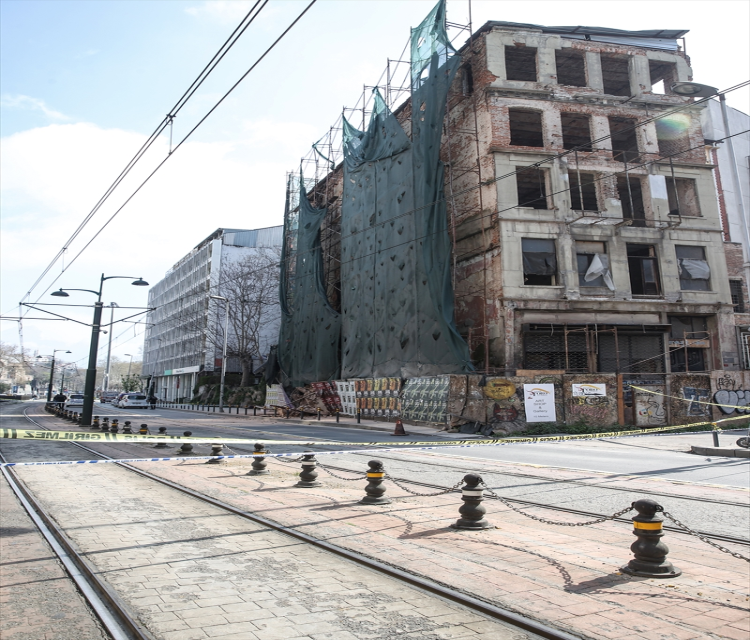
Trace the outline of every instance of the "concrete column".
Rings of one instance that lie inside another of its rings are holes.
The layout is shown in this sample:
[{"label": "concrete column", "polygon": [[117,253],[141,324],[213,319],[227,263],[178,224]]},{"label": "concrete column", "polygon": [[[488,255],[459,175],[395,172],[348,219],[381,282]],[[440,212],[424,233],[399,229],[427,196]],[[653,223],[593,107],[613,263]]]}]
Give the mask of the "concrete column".
[{"label": "concrete column", "polygon": [[586,51],[585,58],[587,81],[589,87],[597,90],[603,92],[604,89],[601,62],[600,56],[598,52]]},{"label": "concrete column", "polygon": [[668,220],[667,216],[669,211],[668,195],[665,175],[648,175],[648,188],[650,192],[651,209],[654,219],[663,220]]},{"label": "concrete column", "polygon": [[648,58],[644,55],[634,55],[629,58],[629,68],[630,90],[631,96],[638,96],[645,92],[651,92],[652,88],[650,74]]},{"label": "concrete column", "polygon": [[554,48],[544,46],[540,46],[537,51],[538,81],[543,84],[557,84],[557,72],[556,67],[555,52]]},{"label": "concrete column", "polygon": [[[610,130],[608,118],[606,116],[596,115],[591,115],[591,131],[592,139],[598,139],[610,135]],[[608,137],[596,143],[595,148],[612,151],[612,144],[611,139]]]}]

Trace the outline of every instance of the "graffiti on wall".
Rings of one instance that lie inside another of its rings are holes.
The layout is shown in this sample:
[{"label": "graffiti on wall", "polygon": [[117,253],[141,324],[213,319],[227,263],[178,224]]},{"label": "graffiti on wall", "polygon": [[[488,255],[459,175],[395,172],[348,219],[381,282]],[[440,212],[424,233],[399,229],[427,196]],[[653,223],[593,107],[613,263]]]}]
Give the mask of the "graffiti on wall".
[{"label": "graffiti on wall", "polygon": [[710,405],[703,403],[710,402],[710,390],[691,387],[683,387],[683,397],[687,400],[691,401],[687,409],[687,416],[704,417],[710,417],[711,413],[710,409]]},{"label": "graffiti on wall", "polygon": [[[636,424],[646,426],[654,426],[666,424],[666,418],[665,399],[663,395],[657,395],[636,389],[634,389],[634,400],[636,419]],[[663,388],[653,390],[663,394]]]},{"label": "graffiti on wall", "polygon": [[[740,415],[745,414],[750,414],[750,390],[736,390],[720,389],[714,395],[714,402],[720,405],[727,405],[718,407],[721,412],[727,415],[736,413]],[[737,409],[734,407],[747,407]]]}]

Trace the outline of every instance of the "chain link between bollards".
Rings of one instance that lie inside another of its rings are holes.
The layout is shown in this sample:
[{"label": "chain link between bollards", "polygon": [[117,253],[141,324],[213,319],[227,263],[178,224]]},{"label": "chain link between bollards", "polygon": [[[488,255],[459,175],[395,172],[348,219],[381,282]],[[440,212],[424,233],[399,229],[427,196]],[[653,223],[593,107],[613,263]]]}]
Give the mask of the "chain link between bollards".
[{"label": "chain link between bollards", "polygon": [[384,477],[394,483],[398,487],[410,494],[418,496],[426,497],[443,495],[449,493],[454,492],[463,484],[463,479],[458,481],[455,485],[447,489],[434,493],[422,493],[414,491],[406,487],[393,477],[386,473]]},{"label": "chain link between bollards", "polygon": [[745,560],[745,561],[750,562],[750,558],[742,555],[718,544],[713,542],[706,537],[694,531],[680,521],[672,515],[665,511],[662,511],[663,515],[690,535],[696,537],[707,544],[723,552],[731,555],[736,558]]},{"label": "chain link between bollards", "polygon": [[[333,472],[328,467],[321,465],[323,464],[318,463],[318,467],[323,470],[327,472],[327,473],[335,478],[345,481],[359,481],[367,479],[366,473],[357,477],[353,478],[348,478],[337,474]],[[355,471],[351,471],[351,473],[359,473]]]},{"label": "chain link between bollards", "polygon": [[492,490],[483,482],[480,483],[489,496],[499,500],[507,507],[512,510],[531,519],[547,524],[562,526],[586,526],[600,523],[617,518],[633,510],[632,506],[623,509],[609,516],[605,516],[591,521],[576,523],[556,521],[550,520],[527,513],[514,506],[504,498],[497,494]]}]

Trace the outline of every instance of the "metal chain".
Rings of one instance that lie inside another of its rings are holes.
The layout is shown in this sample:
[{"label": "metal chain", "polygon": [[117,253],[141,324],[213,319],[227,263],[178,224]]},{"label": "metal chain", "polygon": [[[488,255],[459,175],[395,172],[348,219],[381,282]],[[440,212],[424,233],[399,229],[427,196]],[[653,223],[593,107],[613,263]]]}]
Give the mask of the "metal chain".
[{"label": "metal chain", "polygon": [[299,458],[293,459],[289,459],[279,456],[280,457],[275,457],[275,460],[285,463],[294,463],[299,462],[303,460],[304,456],[300,456]]},{"label": "metal chain", "polygon": [[555,521],[533,515],[525,512],[514,506],[509,501],[492,491],[483,481],[481,484],[489,496],[499,500],[507,507],[514,511],[531,519],[547,524],[563,526],[586,526],[600,523],[617,518],[632,510],[632,506],[623,509],[609,516],[605,516],[591,521],[575,523],[567,522]]},{"label": "metal chain", "polygon": [[423,497],[436,496],[442,495],[456,491],[460,486],[463,482],[463,479],[458,481],[455,485],[447,489],[434,493],[422,493],[413,491],[406,487],[393,477],[386,473],[383,478],[390,480],[398,487],[410,494]]},{"label": "metal chain", "polygon": [[[337,474],[333,472],[327,467],[322,465],[323,464],[318,463],[318,467],[325,471],[332,476],[338,479],[345,481],[360,481],[366,479],[366,475],[353,478],[348,478]],[[353,474],[358,472],[352,471]]]},{"label": "metal chain", "polygon": [[680,521],[668,512],[663,511],[663,515],[690,534],[698,538],[709,545],[721,551],[729,554],[736,558],[745,560],[745,561],[750,562],[750,558],[742,555],[718,544],[713,542],[706,537],[694,531]]}]

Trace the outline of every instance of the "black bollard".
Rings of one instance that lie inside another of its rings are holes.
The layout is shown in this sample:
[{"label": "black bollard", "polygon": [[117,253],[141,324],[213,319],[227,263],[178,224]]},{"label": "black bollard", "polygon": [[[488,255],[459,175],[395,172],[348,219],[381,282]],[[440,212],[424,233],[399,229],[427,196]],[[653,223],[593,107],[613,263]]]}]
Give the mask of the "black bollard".
[{"label": "black bollard", "polygon": [[98,416],[94,416],[91,427],[93,429],[99,429],[100,425],[99,422],[99,418]]},{"label": "black bollard", "polygon": [[359,424],[361,423],[361,413],[359,409],[358,409],[356,413],[356,423]]},{"label": "black bollard", "polygon": [[[193,455],[193,445],[190,443],[183,443],[177,453],[180,455]],[[192,431],[185,431],[182,436],[189,437],[192,435]]]},{"label": "black bollard", "polygon": [[317,462],[314,452],[303,452],[303,459],[301,463],[302,469],[299,475],[300,479],[295,486],[301,488],[309,488],[321,486],[321,483],[316,481],[318,474],[316,470]]},{"label": "black bollard", "polygon": [[124,424],[122,432],[125,434],[131,434],[133,433],[130,421],[125,421]]},{"label": "black bollard", "polygon": [[[167,428],[165,427],[159,427],[158,431],[158,435],[166,435],[167,433]],[[155,446],[154,448],[167,448],[167,445],[168,446],[166,442],[158,442]]]},{"label": "black bollard", "polygon": [[290,417],[290,413],[291,413],[289,408],[287,408],[286,411],[286,418],[288,419]]},{"label": "black bollard", "polygon": [[383,505],[390,504],[391,500],[383,496],[385,492],[383,485],[385,473],[382,461],[376,460],[372,460],[367,463],[369,468],[367,474],[368,483],[365,488],[366,495],[363,499],[359,501],[359,504],[374,505]]},{"label": "black bollard", "polygon": [[254,446],[252,468],[246,475],[254,476],[257,475],[267,475],[271,473],[267,469],[267,464],[265,458],[265,454],[270,453],[270,451],[264,449],[264,445],[260,443],[256,443]]},{"label": "black bollard", "polygon": [[[224,445],[222,444],[215,443],[211,445],[211,456],[219,456],[223,457],[223,449]],[[222,460],[212,458],[208,460],[207,459],[206,464],[220,464]]]},{"label": "black bollard", "polygon": [[463,480],[465,484],[462,488],[462,501],[465,503],[458,509],[462,517],[453,524],[451,528],[466,530],[478,530],[490,528],[493,526],[485,519],[486,509],[481,503],[483,499],[483,489],[478,486],[482,481],[481,476],[474,474],[466,474]]},{"label": "black bollard", "polygon": [[712,430],[712,432],[713,446],[718,448],[720,446],[718,434],[719,430],[718,426],[716,423],[712,423],[713,432]]},{"label": "black bollard", "polygon": [[339,423],[340,413],[339,411],[336,411],[336,423]]},{"label": "black bollard", "polygon": [[113,433],[117,433],[119,429],[119,423],[118,419],[113,419],[111,425],[110,432]]},{"label": "black bollard", "polygon": [[146,423],[140,425],[139,432],[140,435],[148,435],[151,433],[150,432]]},{"label": "black bollard", "polygon": [[101,431],[104,432],[108,432],[109,430],[109,418],[105,417],[102,421]]},{"label": "black bollard", "polygon": [[321,409],[319,408],[317,408],[317,420],[320,421],[321,419]]},{"label": "black bollard", "polygon": [[257,406],[253,406],[253,416],[256,417],[257,415]]},{"label": "black bollard", "polygon": [[630,548],[635,557],[626,565],[621,567],[621,571],[630,575],[653,578],[671,578],[679,576],[682,572],[666,560],[669,550],[666,544],[661,541],[663,534],[662,528],[663,518],[656,513],[663,511],[663,507],[651,499],[642,499],[632,503],[632,507],[639,513],[632,518],[634,528],[633,533],[637,538]]}]

